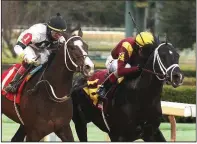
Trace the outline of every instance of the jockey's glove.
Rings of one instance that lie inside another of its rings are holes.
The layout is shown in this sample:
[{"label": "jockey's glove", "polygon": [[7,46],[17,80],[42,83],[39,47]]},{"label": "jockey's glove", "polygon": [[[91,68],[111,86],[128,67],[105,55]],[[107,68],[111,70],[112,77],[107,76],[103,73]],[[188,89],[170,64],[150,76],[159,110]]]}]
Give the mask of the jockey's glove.
[{"label": "jockey's glove", "polygon": [[138,64],[137,67],[139,72],[140,71],[141,72],[142,71],[142,67]]},{"label": "jockey's glove", "polygon": [[58,39],[58,43],[61,44],[62,44],[66,41],[64,37],[62,36]]},{"label": "jockey's glove", "polygon": [[40,65],[39,61],[37,60],[35,61],[34,62],[35,67],[36,66]]},{"label": "jockey's glove", "polygon": [[20,58],[24,59],[25,53],[22,53],[20,54],[19,55]]},{"label": "jockey's glove", "polygon": [[29,64],[35,64],[33,65],[38,66],[39,65],[39,61],[34,59],[29,59],[31,58],[26,57],[26,54],[24,57],[24,61],[28,63]]}]

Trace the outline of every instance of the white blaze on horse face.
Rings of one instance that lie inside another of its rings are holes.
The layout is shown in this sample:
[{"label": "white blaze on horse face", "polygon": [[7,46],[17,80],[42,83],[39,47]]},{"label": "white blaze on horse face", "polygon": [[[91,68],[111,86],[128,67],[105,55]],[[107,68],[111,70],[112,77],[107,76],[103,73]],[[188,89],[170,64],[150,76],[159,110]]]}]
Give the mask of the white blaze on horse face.
[{"label": "white blaze on horse face", "polygon": [[84,55],[85,61],[84,59],[85,66],[89,66],[90,69],[89,70],[88,75],[91,76],[93,74],[94,70],[94,64],[88,56],[87,58],[87,52],[84,51],[83,46],[83,42],[80,40],[76,40],[75,42],[74,40],[74,45],[78,46],[80,50],[81,50],[83,55]]},{"label": "white blaze on horse face", "polygon": [[83,55],[87,55],[88,54],[84,51],[83,46],[83,42],[80,40],[76,40],[75,42],[74,40],[74,45],[78,46],[81,51]]},{"label": "white blaze on horse face", "polygon": [[169,52],[172,56],[173,52],[170,50],[169,51]]},{"label": "white blaze on horse face", "polygon": [[85,62],[85,66],[89,66],[89,68],[87,69],[89,69],[87,74],[89,75],[87,76],[92,76],[94,72],[94,64],[89,57],[86,57],[85,60],[84,64]]}]

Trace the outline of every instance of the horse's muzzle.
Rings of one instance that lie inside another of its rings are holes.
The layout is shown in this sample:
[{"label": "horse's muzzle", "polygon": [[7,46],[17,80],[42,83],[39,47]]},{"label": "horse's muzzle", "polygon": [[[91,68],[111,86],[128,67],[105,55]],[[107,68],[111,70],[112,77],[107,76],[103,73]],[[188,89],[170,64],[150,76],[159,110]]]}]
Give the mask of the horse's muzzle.
[{"label": "horse's muzzle", "polygon": [[172,72],[172,75],[167,78],[166,84],[170,85],[170,84],[175,88],[182,85],[183,83],[184,76],[183,73],[179,72],[175,71],[177,72]]},{"label": "horse's muzzle", "polygon": [[94,72],[94,64],[90,59],[89,57],[86,57],[84,61],[83,72],[84,75],[88,77],[92,76]]},{"label": "horse's muzzle", "polygon": [[183,84],[184,75],[180,72],[176,73],[175,72],[172,76],[172,86],[175,88]]}]

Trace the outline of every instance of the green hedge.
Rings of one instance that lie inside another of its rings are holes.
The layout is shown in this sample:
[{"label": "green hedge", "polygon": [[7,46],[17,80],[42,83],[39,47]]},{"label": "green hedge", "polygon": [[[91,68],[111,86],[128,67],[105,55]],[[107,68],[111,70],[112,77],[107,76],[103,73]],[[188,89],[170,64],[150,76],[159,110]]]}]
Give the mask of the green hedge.
[{"label": "green hedge", "polygon": [[196,86],[196,78],[194,77],[184,77],[184,80],[183,85],[185,85]]},{"label": "green hedge", "polygon": [[165,85],[162,93],[162,99],[163,101],[178,102],[183,103],[196,104],[196,86],[181,86],[177,88],[172,88],[174,87],[170,86]]},{"label": "green hedge", "polygon": [[196,70],[182,70],[183,73],[185,77],[196,77]]},{"label": "green hedge", "polygon": [[[172,86],[165,86],[162,93],[162,101],[178,102],[183,103],[196,104],[196,86],[181,86],[177,88],[173,88]],[[176,116],[175,118],[176,118],[177,123],[194,123],[196,122],[196,118],[188,117],[180,117]],[[166,116],[164,116],[162,120],[162,122],[168,122],[168,120]]]}]

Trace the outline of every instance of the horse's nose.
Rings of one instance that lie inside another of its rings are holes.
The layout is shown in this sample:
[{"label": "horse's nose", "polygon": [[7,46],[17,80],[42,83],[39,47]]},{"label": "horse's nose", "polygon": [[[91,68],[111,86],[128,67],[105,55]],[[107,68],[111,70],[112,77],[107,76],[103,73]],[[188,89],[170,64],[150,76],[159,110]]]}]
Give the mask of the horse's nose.
[{"label": "horse's nose", "polygon": [[87,76],[91,76],[94,72],[94,64],[89,57],[86,57],[85,60],[83,68],[84,71]]},{"label": "horse's nose", "polygon": [[180,72],[174,72],[172,75],[172,80],[173,86],[177,87],[178,86],[182,85],[184,77],[184,75]]},{"label": "horse's nose", "polygon": [[178,73],[175,73],[172,75],[173,79],[178,79],[182,76]]},{"label": "horse's nose", "polygon": [[176,72],[172,74],[172,78],[175,79],[179,79],[181,81],[184,77],[182,73],[180,72]]},{"label": "horse's nose", "polygon": [[85,69],[88,71],[92,68],[88,65],[85,65],[84,68]]}]

